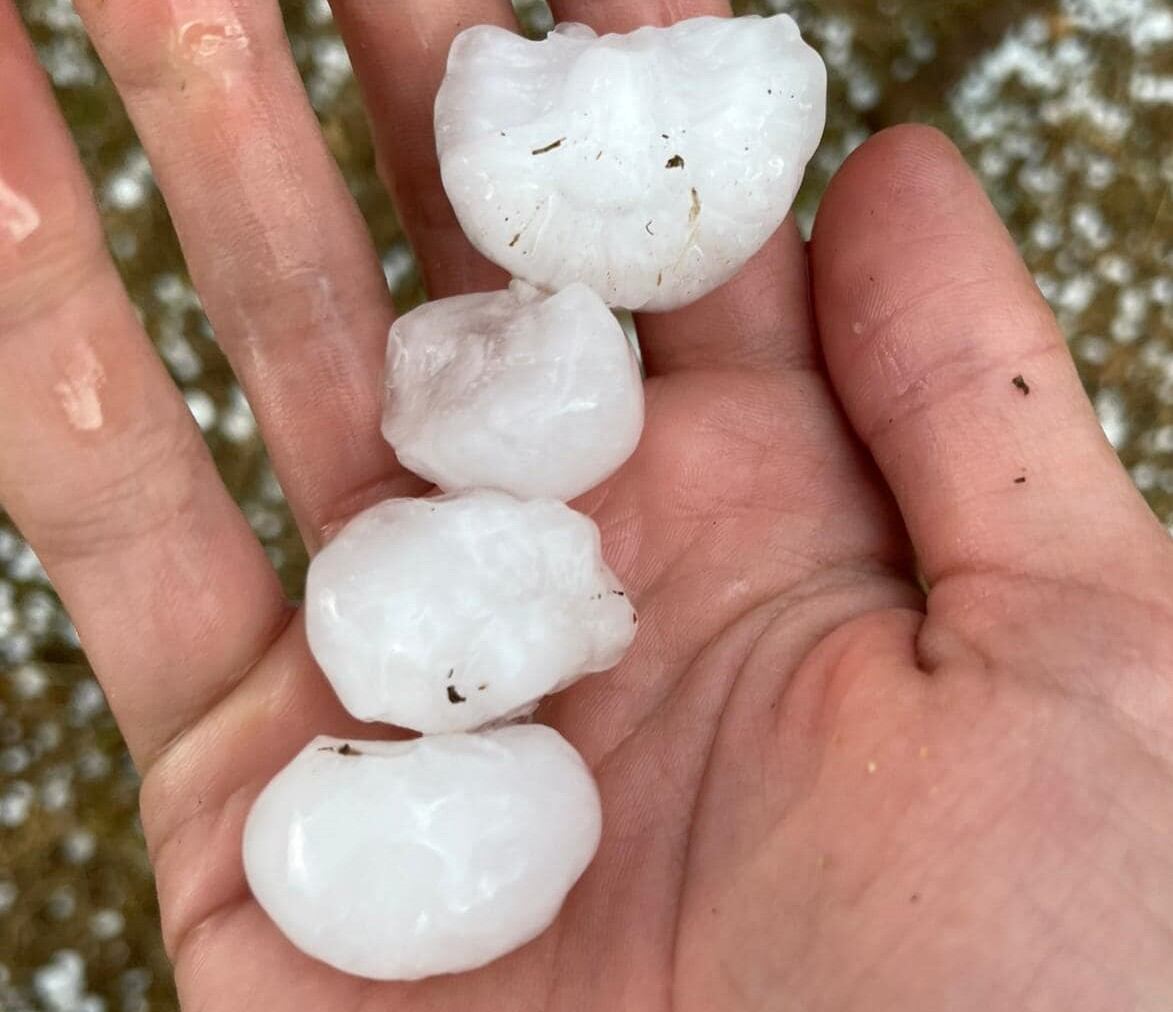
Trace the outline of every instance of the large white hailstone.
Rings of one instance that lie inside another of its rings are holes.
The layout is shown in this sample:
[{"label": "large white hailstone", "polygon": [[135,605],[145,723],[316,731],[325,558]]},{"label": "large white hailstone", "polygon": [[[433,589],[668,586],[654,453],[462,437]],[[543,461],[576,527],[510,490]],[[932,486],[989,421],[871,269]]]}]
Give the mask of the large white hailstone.
[{"label": "large white hailstone", "polygon": [[476,734],[427,736],[408,742],[351,742],[317,737],[267,785],[253,806],[245,827],[243,852],[246,875],[256,900],[293,944],[306,953],[348,973],[379,980],[407,980],[477,968],[535,938],[553,921],[566,895],[596,853],[601,829],[600,803],[593,777],[578,754],[555,730],[527,724]]},{"label": "large white hailstone", "polygon": [[543,41],[533,42],[500,28],[476,25],[455,39],[435,108],[435,126],[444,186],[463,228],[478,250],[515,276],[552,291],[581,280],[614,306],[663,311],[694,301],[729,279],[762,245],[785,218],[824,128],[826,69],[787,15],[771,17],[695,18],[664,28],[643,27],[627,35],[598,35],[581,24],[561,25]]},{"label": "large white hailstone", "polygon": [[428,733],[467,730],[529,711],[542,696],[565,687],[585,674],[615,666],[635,636],[635,614],[616,577],[602,560],[599,531],[591,520],[555,500],[520,501],[502,492],[482,490],[431,499],[399,499],[382,502],[354,518],[312,561],[307,578],[306,617],[309,646],[344,706],[359,719],[385,722]]},{"label": "large white hailstone", "polygon": [[466,295],[426,303],[398,320],[391,329],[388,347],[383,432],[404,465],[447,491],[482,487],[502,489],[520,497],[570,499],[594,487],[615,471],[634,452],[643,425],[643,390],[638,363],[619,322],[595,292],[577,282],[551,296],[519,281],[507,290]]}]

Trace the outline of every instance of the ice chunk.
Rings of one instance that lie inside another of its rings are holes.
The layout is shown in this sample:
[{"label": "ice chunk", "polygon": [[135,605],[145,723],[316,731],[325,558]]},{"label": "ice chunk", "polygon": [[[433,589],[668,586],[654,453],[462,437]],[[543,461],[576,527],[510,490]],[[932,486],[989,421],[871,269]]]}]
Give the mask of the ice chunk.
[{"label": "ice chunk", "polygon": [[662,28],[643,27],[629,34],[598,36],[583,25],[565,25],[538,43],[493,26],[470,27],[455,39],[435,108],[435,126],[444,186],[463,228],[478,250],[516,276],[555,292],[577,280],[588,284],[611,305],[646,310],[667,310],[696,300],[731,277],[764,243],[786,216],[825,123],[826,69],[788,16],[695,19]]},{"label": "ice chunk", "polygon": [[427,303],[398,320],[391,329],[388,348],[383,432],[405,466],[448,491],[482,487],[501,489],[520,497],[570,499],[596,486],[616,470],[636,448],[643,423],[643,390],[638,364],[618,321],[594,291],[577,283],[549,297],[525,283],[515,282],[508,290],[459,296]]},{"label": "ice chunk", "polygon": [[428,736],[408,742],[362,742],[319,737],[310,743],[260,794],[248,818],[244,835],[244,868],[255,898],[287,937],[304,952],[346,972],[369,978],[407,980],[477,968],[534,938],[553,921],[567,893],[594,856],[601,833],[600,801],[591,774],[574,749],[550,727],[526,724],[478,734]]},{"label": "ice chunk", "polygon": [[553,500],[520,501],[504,493],[484,490],[431,499],[399,499],[382,502],[356,517],[312,561],[307,579],[306,620],[310,648],[346,708],[359,719],[386,722],[429,733],[466,730],[528,710],[544,695],[569,685],[585,674],[615,666],[635,636],[635,614],[617,579],[602,560],[598,528],[590,519]]}]

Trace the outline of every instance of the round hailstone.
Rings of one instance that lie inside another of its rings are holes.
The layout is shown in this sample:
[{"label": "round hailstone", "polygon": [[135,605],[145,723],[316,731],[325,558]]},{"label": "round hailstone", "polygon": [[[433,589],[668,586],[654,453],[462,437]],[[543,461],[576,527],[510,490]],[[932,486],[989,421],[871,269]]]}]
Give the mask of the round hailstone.
[{"label": "round hailstone", "polygon": [[283,933],[302,951],[348,973],[380,980],[406,980],[473,969],[503,955],[539,935],[554,919],[566,895],[592,859],[601,833],[600,801],[592,776],[575,750],[555,730],[528,724],[477,734],[428,736],[407,742],[348,742],[320,736],[308,745],[260,794],[247,820],[243,848],[245,871],[255,898]]},{"label": "round hailstone", "polygon": [[532,42],[501,28],[477,25],[455,39],[435,108],[435,125],[444,186],[464,230],[480,251],[515,276],[552,291],[583,281],[613,306],[662,311],[694,301],[729,279],[763,244],[785,218],[824,127],[826,97],[826,69],[788,16],[695,19],[662,28],[643,27],[629,34],[599,36],[583,25],[562,25],[542,41]]},{"label": "round hailstone", "polygon": [[388,347],[383,432],[404,465],[447,491],[495,487],[520,497],[570,499],[594,487],[615,471],[636,449],[643,423],[643,390],[638,364],[621,326],[597,294],[582,284],[573,284],[550,297],[522,282],[514,282],[508,290],[459,296],[428,303],[399,319],[391,329]]},{"label": "round hailstone", "polygon": [[635,636],[635,613],[614,575],[603,562],[598,529],[590,519],[553,500],[520,501],[502,492],[481,490],[433,499],[399,499],[382,502],[357,516],[312,560],[307,578],[306,617],[309,646],[344,706],[359,719],[385,722],[428,733],[468,730],[529,711],[543,695],[564,688],[585,674],[615,666]]}]

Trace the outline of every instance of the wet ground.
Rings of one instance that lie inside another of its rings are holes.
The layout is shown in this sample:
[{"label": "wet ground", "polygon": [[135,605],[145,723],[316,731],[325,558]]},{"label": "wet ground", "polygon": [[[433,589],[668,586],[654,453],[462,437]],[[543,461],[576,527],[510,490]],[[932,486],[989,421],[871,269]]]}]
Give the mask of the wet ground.
[{"label": "wet ground", "polygon": [[[1173,10],[1162,0],[741,0],[740,11],[789,11],[829,64],[832,80],[830,126],[800,202],[807,223],[829,174],[871,131],[908,119],[934,122],[953,136],[982,177],[1062,323],[1106,433],[1159,517],[1173,530],[1173,123]],[[0,513],[0,1011],[139,1012],[177,1007],[158,935],[153,889],[136,815],[136,777],[73,633],[32,553]],[[68,3],[58,0],[20,0],[21,6],[59,94],[98,193],[114,250],[133,296],[247,516],[296,595],[304,572],[304,556],[256,436],[254,423],[199,310],[147,164]],[[384,254],[387,277],[402,307],[422,298],[408,249],[372,170],[372,156],[345,53],[335,36],[324,0],[285,5],[292,43],[324,130]],[[533,30],[542,29],[540,5],[526,3]]]}]

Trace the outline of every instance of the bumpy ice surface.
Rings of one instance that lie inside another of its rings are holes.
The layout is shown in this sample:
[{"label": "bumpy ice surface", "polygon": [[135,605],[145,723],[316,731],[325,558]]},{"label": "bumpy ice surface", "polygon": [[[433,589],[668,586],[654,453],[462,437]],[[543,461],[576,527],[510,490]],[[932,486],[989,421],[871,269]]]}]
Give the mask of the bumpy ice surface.
[{"label": "bumpy ice surface", "polygon": [[356,517],[312,561],[307,578],[306,617],[310,648],[348,711],[361,719],[382,721],[429,733],[470,729],[525,711],[545,694],[563,688],[585,674],[616,665],[635,635],[635,614],[616,577],[602,561],[599,532],[593,521],[555,500],[520,501],[504,493],[484,490],[432,499],[397,499],[380,503]]},{"label": "bumpy ice surface", "polygon": [[582,280],[612,305],[660,311],[692,302],[727,280],[758,250],[786,216],[825,125],[826,69],[787,15],[771,17],[697,18],[663,28],[641,28],[627,35],[601,36],[582,25],[562,25],[540,43],[492,26],[471,27],[455,39],[434,112],[444,186],[463,227],[479,250],[516,276],[553,291]]},{"label": "bumpy ice surface", "polygon": [[346,972],[376,979],[409,979],[476,968],[527,942],[546,928],[597,849],[601,824],[599,797],[591,774],[574,749],[554,731],[541,725],[523,725],[477,734],[429,736],[409,742],[351,742],[317,737],[262,791],[249,816],[244,835],[244,866],[254,896],[287,937],[304,952]]},{"label": "bumpy ice surface", "polygon": [[502,489],[520,497],[570,499],[594,487],[616,470],[634,451],[643,425],[643,391],[638,365],[620,324],[595,292],[576,283],[550,297],[519,281],[507,290],[459,296],[427,303],[398,320],[391,329],[388,348],[383,432],[404,465],[448,491],[482,487]]}]

